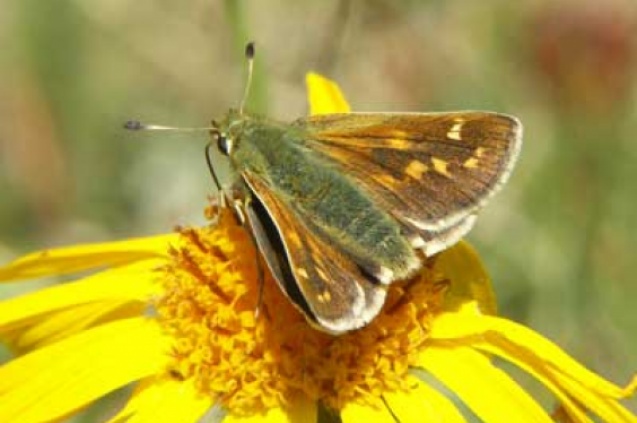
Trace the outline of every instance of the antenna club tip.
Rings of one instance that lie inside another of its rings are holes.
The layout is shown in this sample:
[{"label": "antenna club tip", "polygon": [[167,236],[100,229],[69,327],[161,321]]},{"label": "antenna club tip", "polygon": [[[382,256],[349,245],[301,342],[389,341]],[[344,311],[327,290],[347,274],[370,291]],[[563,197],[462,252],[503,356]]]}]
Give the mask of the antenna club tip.
[{"label": "antenna club tip", "polygon": [[145,129],[146,126],[141,122],[136,120],[130,120],[126,122],[123,124],[124,128],[128,130],[135,131]]},{"label": "antenna club tip", "polygon": [[251,42],[247,43],[245,50],[245,55],[247,59],[251,59],[254,58],[255,54],[255,44],[252,40]]}]

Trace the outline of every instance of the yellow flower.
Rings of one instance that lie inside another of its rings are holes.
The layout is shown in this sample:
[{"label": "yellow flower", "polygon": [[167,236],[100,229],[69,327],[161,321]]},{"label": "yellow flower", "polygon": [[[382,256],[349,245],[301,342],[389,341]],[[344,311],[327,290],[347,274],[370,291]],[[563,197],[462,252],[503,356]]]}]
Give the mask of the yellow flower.
[{"label": "yellow flower", "polygon": [[[221,211],[218,224],[209,227],[180,229],[176,234],[51,250],[27,255],[0,269],[0,282],[99,269],[89,276],[0,302],[0,334],[17,356],[0,368],[0,422],[54,422],[74,413],[112,391],[131,383],[137,384],[128,402],[111,421],[193,423],[200,420],[232,422],[312,422],[340,419],[344,422],[465,422],[467,409],[484,422],[549,422],[553,417],[564,421],[590,422],[593,415],[606,422],[637,422],[619,401],[633,394],[637,381],[622,389],[587,370],[546,339],[519,324],[495,316],[495,301],[488,277],[473,249],[463,242],[429,260],[420,275],[408,282],[392,285],[383,312],[364,329],[336,337],[312,329],[267,275],[259,317],[255,316],[259,290],[254,250],[249,238],[227,211]],[[526,370],[551,391],[559,404],[552,416],[492,361],[495,356]],[[307,76],[312,113],[350,110],[337,85],[313,73]]]}]

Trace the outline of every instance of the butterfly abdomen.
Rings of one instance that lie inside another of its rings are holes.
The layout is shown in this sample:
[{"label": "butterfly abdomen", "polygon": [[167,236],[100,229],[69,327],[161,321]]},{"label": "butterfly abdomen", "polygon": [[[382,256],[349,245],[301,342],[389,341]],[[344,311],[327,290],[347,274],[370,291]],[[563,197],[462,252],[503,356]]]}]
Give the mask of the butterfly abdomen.
[{"label": "butterfly abdomen", "polygon": [[303,209],[302,213],[309,216],[316,230],[324,234],[344,251],[351,255],[353,260],[367,273],[384,283],[407,277],[415,269],[420,266],[413,249],[402,233],[400,227],[395,220],[391,217],[348,179],[339,174],[326,176],[323,196],[300,204]]}]

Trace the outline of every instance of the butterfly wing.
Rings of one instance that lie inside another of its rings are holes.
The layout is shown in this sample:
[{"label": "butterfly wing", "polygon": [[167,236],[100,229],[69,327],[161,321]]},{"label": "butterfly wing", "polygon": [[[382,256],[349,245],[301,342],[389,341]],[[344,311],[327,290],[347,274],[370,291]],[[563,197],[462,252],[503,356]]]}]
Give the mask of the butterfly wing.
[{"label": "butterfly wing", "polygon": [[473,225],[474,215],[508,178],[521,146],[522,126],[515,117],[490,112],[413,113],[412,114],[361,113],[319,115],[297,120],[294,125],[303,129],[309,135],[304,141],[308,148],[323,155],[368,192],[371,197],[405,226],[414,246],[422,248],[429,256],[458,241]]},{"label": "butterfly wing", "polygon": [[335,333],[340,333],[362,327],[377,315],[384,302],[386,291],[360,269],[353,260],[337,249],[326,237],[322,237],[320,232],[310,227],[306,219],[300,218],[294,207],[275,195],[265,182],[255,174],[245,170],[242,174],[243,179],[254,197],[254,217],[260,222],[251,225],[253,230],[257,229],[256,237],[265,260],[282,290],[299,309],[323,330]]}]

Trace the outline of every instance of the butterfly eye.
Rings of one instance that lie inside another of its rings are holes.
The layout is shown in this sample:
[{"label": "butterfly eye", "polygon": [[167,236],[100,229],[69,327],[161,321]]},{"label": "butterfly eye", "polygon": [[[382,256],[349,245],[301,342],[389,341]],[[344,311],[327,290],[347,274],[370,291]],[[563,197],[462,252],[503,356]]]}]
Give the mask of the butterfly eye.
[{"label": "butterfly eye", "polygon": [[233,145],[232,140],[227,138],[226,134],[222,133],[220,133],[217,137],[217,143],[219,151],[223,154],[227,156],[230,155],[232,148]]}]

